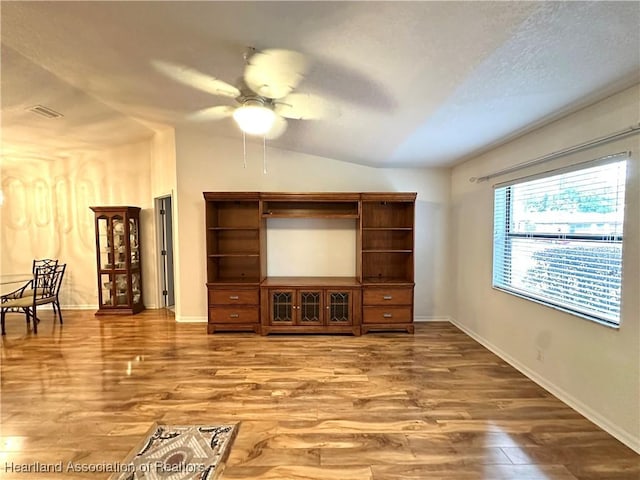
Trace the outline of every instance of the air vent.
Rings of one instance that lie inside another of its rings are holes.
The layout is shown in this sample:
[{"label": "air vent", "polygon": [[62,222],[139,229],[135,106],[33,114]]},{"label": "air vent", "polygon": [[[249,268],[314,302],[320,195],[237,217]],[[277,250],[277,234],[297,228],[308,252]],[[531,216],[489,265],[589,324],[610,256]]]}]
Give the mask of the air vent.
[{"label": "air vent", "polygon": [[58,118],[63,117],[63,115],[47,107],[40,105],[36,105],[26,109],[34,113],[47,118]]}]

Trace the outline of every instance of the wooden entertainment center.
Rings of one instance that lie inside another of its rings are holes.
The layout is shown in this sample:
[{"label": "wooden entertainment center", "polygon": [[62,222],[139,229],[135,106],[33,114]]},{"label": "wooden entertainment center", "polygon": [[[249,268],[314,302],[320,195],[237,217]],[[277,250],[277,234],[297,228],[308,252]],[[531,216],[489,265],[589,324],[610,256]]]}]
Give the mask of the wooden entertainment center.
[{"label": "wooden entertainment center", "polygon": [[[369,192],[365,193],[279,193],[257,192],[205,192],[208,313],[208,333],[223,331],[251,331],[265,335],[272,333],[349,333],[356,335],[372,331],[401,330],[413,334],[414,244],[414,214],[416,193]],[[267,221],[272,218],[353,219],[355,227],[355,276],[281,277],[267,276]]]}]

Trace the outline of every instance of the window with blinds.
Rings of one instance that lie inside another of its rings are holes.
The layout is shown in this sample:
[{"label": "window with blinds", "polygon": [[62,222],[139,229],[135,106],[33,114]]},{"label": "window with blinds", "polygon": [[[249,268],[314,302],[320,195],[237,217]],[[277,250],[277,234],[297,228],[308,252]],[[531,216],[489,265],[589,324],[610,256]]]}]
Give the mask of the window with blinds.
[{"label": "window with blinds", "polygon": [[622,275],[622,251],[626,164],[626,154],[609,157],[606,161],[529,178],[497,186],[494,193],[494,235],[493,286],[508,292],[595,320],[615,326],[619,325]]}]

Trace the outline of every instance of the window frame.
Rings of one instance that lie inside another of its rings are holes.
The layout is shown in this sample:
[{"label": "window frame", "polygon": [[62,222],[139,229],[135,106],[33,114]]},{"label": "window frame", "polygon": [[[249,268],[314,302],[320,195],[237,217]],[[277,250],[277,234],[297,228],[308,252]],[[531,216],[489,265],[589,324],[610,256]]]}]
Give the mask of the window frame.
[{"label": "window frame", "polygon": [[[558,298],[556,302],[551,299],[539,296],[532,292],[513,287],[510,279],[501,283],[510,285],[498,284],[496,266],[500,265],[511,264],[511,240],[516,239],[526,239],[543,241],[554,240],[561,242],[601,242],[605,245],[616,245],[621,247],[620,269],[622,273],[624,266],[624,231],[626,216],[625,212],[623,216],[622,234],[579,234],[567,232],[550,233],[530,232],[523,233],[512,231],[513,201],[513,188],[518,185],[544,178],[548,178],[568,173],[625,161],[626,176],[625,187],[625,197],[622,204],[626,211],[626,199],[630,152],[623,152],[593,160],[580,163],[567,167],[550,170],[542,173],[521,178],[495,185],[493,191],[493,211],[494,219],[492,249],[492,288],[533,302],[589,320],[614,329],[620,329],[622,308],[622,290],[623,284],[621,276],[620,286],[621,290],[618,321],[616,322],[598,315],[596,311],[588,312],[562,304]],[[497,197],[496,192],[502,188],[506,189],[503,216],[504,228],[500,237],[496,235],[497,230],[496,203]],[[499,273],[511,277],[511,270],[502,269]],[[496,261],[496,256],[502,253],[502,258]],[[504,245],[500,246],[501,241]]]}]

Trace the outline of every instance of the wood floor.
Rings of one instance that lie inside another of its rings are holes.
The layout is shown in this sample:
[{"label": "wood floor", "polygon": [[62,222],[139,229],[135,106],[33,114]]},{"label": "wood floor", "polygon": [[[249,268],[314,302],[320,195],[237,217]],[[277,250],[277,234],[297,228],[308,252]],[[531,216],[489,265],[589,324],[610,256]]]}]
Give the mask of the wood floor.
[{"label": "wood floor", "polygon": [[205,334],[205,324],[177,324],[162,311],[148,311],[132,317],[94,317],[93,312],[64,311],[65,325],[54,324],[52,312],[43,313],[37,336],[28,332],[22,316],[9,316],[1,350],[1,410],[0,477],[10,479],[109,478],[109,472],[18,473],[9,466],[64,462],[79,466],[118,464],[140,440],[152,423],[193,424],[241,422],[222,480],[269,479],[366,480],[469,479],[548,480],[640,479],[640,457],[448,323],[417,324],[415,335],[392,333],[351,336],[262,336],[250,334]]}]

